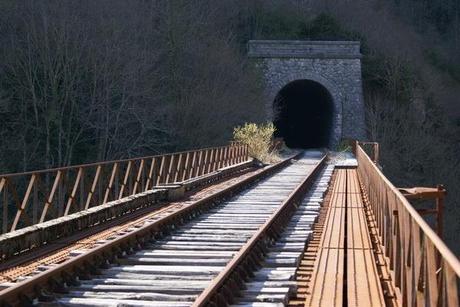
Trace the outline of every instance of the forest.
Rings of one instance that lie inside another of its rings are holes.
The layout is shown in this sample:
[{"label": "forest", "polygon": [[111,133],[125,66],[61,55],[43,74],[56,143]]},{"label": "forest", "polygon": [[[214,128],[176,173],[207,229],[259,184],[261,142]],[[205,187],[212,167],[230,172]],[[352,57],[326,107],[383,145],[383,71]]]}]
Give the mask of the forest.
[{"label": "forest", "polygon": [[15,172],[224,144],[231,138],[233,127],[248,121],[263,122],[264,95],[261,74],[246,56],[246,44],[249,39],[360,40],[362,44],[364,95],[369,140],[381,143],[381,163],[384,171],[395,184],[402,186],[433,186],[442,182],[448,190],[445,240],[460,255],[456,235],[460,230],[460,210],[456,201],[460,196],[460,34],[460,1],[456,0],[347,0],[294,0],[284,1],[264,0],[242,1],[180,0],[44,1],[0,1],[0,173]]}]

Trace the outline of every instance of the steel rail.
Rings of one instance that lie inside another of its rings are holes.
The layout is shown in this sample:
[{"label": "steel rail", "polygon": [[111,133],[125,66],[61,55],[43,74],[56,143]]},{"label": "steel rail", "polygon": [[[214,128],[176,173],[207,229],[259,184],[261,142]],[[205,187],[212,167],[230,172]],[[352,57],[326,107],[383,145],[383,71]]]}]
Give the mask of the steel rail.
[{"label": "steel rail", "polygon": [[92,249],[86,253],[77,256],[67,261],[26,280],[22,281],[15,285],[0,291],[0,306],[18,306],[31,305],[34,299],[38,298],[45,299],[50,299],[50,292],[60,292],[65,291],[64,283],[69,284],[77,284],[76,277],[85,278],[88,274],[97,273],[99,267],[107,266],[107,262],[114,262],[125,253],[131,253],[132,249],[137,249],[162,233],[174,228],[176,224],[181,224],[213,206],[222,199],[230,196],[263,178],[264,178],[289,164],[291,160],[298,156],[298,154],[272,165],[260,172],[244,179],[239,182],[213,194],[156,221],[151,224],[143,226],[130,233],[123,235]]},{"label": "steel rail", "polygon": [[232,303],[229,294],[233,297],[239,289],[237,287],[242,285],[237,283],[245,279],[241,277],[250,274],[251,269],[246,269],[258,258],[257,254],[261,252],[272,238],[276,236],[282,226],[289,221],[291,215],[295,210],[296,203],[305,193],[325,163],[326,157],[325,155],[309,175],[292,191],[288,197],[272,215],[246,243],[235,256],[226,266],[223,271],[214,278],[210,284],[199,296],[192,305],[193,307],[212,306],[226,306],[229,302]]}]

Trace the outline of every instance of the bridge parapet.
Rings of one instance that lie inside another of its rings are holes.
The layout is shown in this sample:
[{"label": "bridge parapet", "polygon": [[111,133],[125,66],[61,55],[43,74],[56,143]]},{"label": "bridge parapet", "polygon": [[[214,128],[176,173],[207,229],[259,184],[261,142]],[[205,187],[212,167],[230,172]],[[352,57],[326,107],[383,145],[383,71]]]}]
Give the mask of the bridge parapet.
[{"label": "bridge parapet", "polygon": [[400,306],[459,306],[458,288],[460,275],[460,262],[444,243],[400,192],[383,174],[377,166],[369,157],[361,146],[356,145],[356,155],[358,162],[358,174],[375,222],[375,229],[378,234],[378,243],[382,248],[385,264],[391,271],[391,284],[397,291],[396,299]]},{"label": "bridge parapet", "polygon": [[227,146],[216,147],[168,154],[129,159],[103,162],[20,173],[0,175],[0,211],[2,215],[0,233],[5,233],[61,217],[114,201],[159,187],[174,183],[181,182],[211,173],[219,169],[244,162],[249,160],[247,145],[233,143]]}]

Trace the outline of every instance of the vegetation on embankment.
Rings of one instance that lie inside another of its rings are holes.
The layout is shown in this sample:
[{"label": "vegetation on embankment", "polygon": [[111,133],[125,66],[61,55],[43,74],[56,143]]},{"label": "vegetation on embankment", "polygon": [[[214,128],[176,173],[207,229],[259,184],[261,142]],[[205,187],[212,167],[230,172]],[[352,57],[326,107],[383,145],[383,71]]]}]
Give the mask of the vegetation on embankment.
[{"label": "vegetation on embankment", "polygon": [[113,0],[66,2],[68,1],[0,1],[0,172],[19,171],[220,144],[230,139],[234,127],[245,122],[259,122],[265,116],[260,77],[247,60],[245,47],[248,39],[316,39],[321,40],[350,39],[362,41],[364,90],[370,139],[381,142],[382,165],[392,181],[401,186],[445,184],[449,192],[446,216],[446,239],[459,255],[460,251],[455,237],[460,230],[460,209],[456,208],[456,199],[460,199],[460,135],[459,131],[460,21],[459,2],[454,0],[342,1],[319,0],[307,1],[242,0],[222,1],[203,0],[195,1],[129,1]]},{"label": "vegetation on embankment", "polygon": [[269,122],[270,123],[263,123],[259,124],[253,123],[246,123],[243,125],[235,127],[233,134],[234,141],[248,145],[249,155],[254,158],[264,163],[271,163],[279,161],[280,159],[275,149],[272,145],[273,137],[275,131],[275,127],[273,123]]}]

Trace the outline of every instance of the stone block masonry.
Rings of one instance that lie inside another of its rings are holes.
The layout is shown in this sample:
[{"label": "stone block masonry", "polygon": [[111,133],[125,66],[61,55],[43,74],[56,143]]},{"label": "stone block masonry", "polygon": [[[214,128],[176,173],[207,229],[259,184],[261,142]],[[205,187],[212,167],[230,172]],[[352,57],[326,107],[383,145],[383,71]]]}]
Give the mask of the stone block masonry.
[{"label": "stone block masonry", "polygon": [[319,83],[329,91],[334,103],[333,125],[331,138],[329,143],[331,148],[336,148],[341,139],[347,138],[354,139],[366,139],[365,114],[362,91],[361,64],[360,42],[352,41],[309,41],[253,40],[248,42],[248,56],[256,61],[257,66],[263,71],[267,99],[265,112],[268,120],[273,120],[273,103],[280,90],[289,83],[298,80],[311,80]]}]

